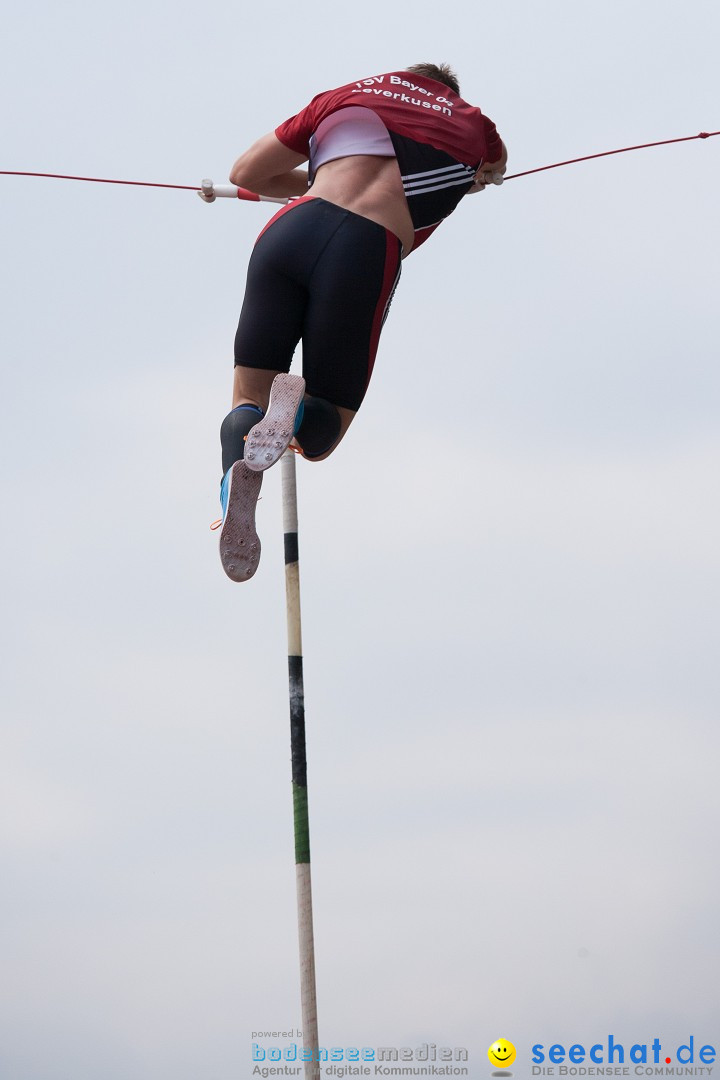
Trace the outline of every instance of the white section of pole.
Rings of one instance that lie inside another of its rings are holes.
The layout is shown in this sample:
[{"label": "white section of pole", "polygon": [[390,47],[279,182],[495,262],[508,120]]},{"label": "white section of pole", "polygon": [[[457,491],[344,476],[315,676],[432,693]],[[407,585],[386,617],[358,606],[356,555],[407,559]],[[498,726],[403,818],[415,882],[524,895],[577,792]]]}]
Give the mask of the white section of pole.
[{"label": "white section of pole", "polygon": [[312,1051],[313,1060],[304,1063],[305,1073],[305,1080],[320,1080],[320,1064],[317,1058],[317,1050],[319,1043],[315,973],[310,862],[296,864],[296,875],[300,956],[301,1003],[302,1010],[303,1038],[303,1048]]}]

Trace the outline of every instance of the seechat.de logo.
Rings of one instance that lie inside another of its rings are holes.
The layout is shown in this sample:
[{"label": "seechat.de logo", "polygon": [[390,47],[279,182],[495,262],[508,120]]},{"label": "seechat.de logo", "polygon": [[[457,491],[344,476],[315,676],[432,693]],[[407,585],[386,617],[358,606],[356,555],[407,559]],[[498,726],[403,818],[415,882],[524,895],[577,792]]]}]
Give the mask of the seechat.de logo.
[{"label": "seechat.de logo", "polygon": [[[588,1047],[578,1043],[567,1046],[556,1042],[546,1048],[544,1044],[538,1043],[532,1046],[533,1075],[555,1075],[564,1076],[581,1076],[612,1072],[629,1075],[631,1071],[637,1076],[662,1075],[701,1075],[710,1073],[718,1052],[712,1044],[701,1044],[692,1034],[687,1042],[671,1048],[663,1048],[660,1039],[656,1038],[650,1043],[636,1043],[627,1047],[610,1035],[606,1041],[595,1043]],[[621,1066],[621,1069],[595,1069],[599,1066]]]}]

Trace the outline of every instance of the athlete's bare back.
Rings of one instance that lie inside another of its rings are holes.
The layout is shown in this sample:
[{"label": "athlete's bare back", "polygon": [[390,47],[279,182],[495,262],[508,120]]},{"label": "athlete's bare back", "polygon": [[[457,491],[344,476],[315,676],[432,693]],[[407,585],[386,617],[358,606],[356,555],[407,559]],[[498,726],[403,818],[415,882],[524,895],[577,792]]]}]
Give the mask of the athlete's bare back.
[{"label": "athlete's bare back", "polygon": [[408,207],[396,158],[355,155],[328,162],[320,167],[308,194],[322,198],[380,224],[399,237],[403,247],[403,256],[408,255],[414,244],[414,228]]},{"label": "athlete's bare back", "polygon": [[405,256],[413,248],[414,229],[403,190],[399,167],[395,158],[355,155],[327,162],[319,168],[312,186],[308,189],[307,170],[300,167],[307,159],[284,146],[274,133],[269,133],[252,145],[235,163],[230,173],[230,181],[263,195],[292,197],[310,194],[319,197],[379,223],[399,237]]}]

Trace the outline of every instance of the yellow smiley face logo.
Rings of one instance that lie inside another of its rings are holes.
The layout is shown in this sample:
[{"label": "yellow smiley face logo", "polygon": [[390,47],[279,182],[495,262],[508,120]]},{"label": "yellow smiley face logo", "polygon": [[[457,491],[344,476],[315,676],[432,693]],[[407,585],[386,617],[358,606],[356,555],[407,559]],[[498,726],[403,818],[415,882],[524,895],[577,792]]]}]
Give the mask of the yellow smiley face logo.
[{"label": "yellow smiley face logo", "polygon": [[488,1049],[488,1057],[491,1064],[501,1068],[506,1068],[514,1063],[516,1056],[516,1050],[514,1045],[506,1039],[497,1039]]}]

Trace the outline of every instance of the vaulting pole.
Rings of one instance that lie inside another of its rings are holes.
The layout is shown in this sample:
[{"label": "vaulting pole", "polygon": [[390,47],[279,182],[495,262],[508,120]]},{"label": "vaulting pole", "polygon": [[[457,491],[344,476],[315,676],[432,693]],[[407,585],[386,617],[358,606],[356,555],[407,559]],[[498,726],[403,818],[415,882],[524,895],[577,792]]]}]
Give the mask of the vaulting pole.
[{"label": "vaulting pole", "polygon": [[294,826],[303,1040],[304,1053],[313,1059],[304,1063],[305,1080],[320,1080],[320,1066],[317,1059],[318,1035],[311,886],[303,673],[299,576],[298,526],[295,454],[288,449],[282,457],[282,490],[288,641],[288,657]]}]

